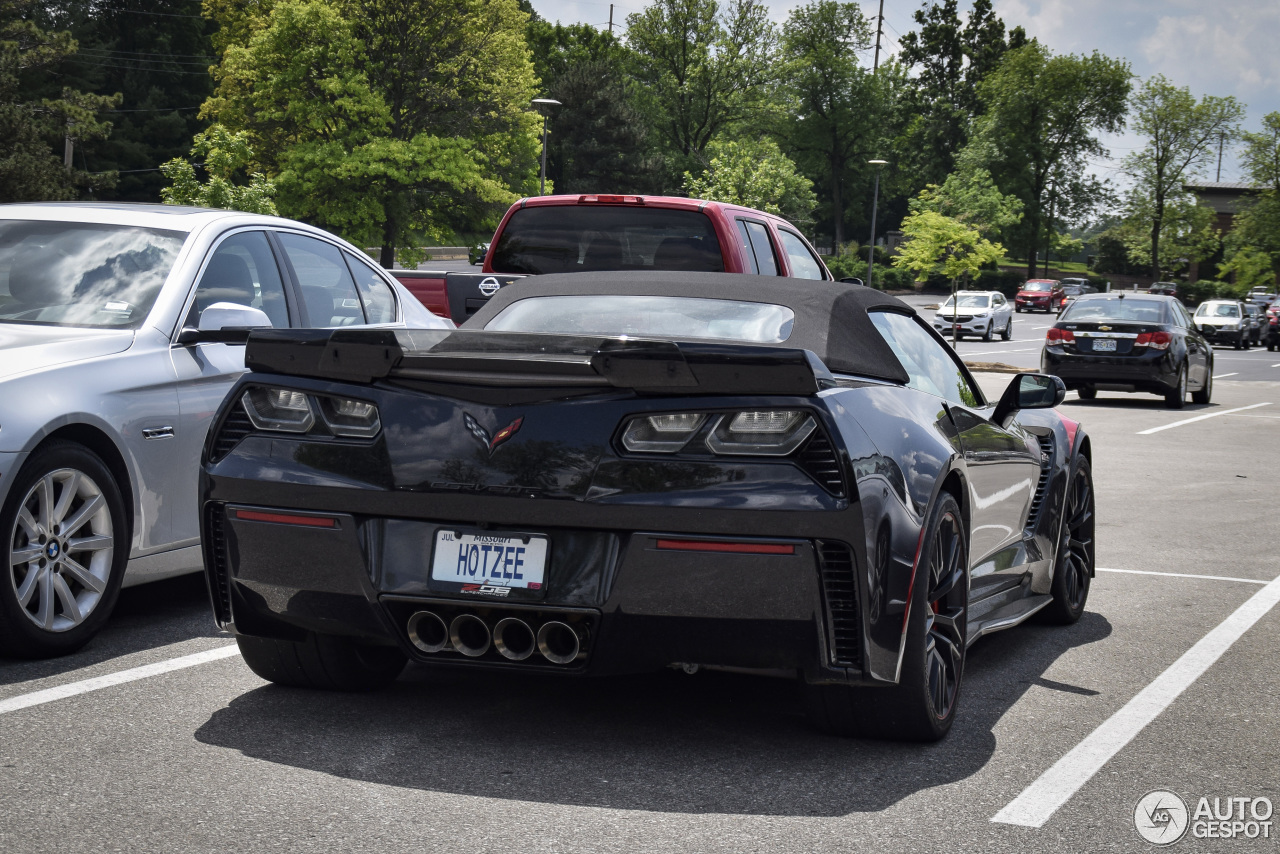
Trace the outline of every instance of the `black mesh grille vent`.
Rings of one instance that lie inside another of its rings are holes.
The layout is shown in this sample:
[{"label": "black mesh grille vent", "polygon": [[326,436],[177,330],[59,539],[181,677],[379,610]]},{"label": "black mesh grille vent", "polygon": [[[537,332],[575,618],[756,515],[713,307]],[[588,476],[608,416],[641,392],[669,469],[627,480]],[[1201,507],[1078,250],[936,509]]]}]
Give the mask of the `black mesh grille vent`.
[{"label": "black mesh grille vent", "polygon": [[1053,444],[1051,436],[1037,434],[1041,455],[1041,472],[1028,515],[1027,528],[1034,528],[1041,510],[1047,488],[1052,467],[1052,458]]},{"label": "black mesh grille vent", "polygon": [[231,610],[225,530],[225,514],[221,505],[212,505],[207,510],[207,530],[209,534],[206,550],[207,573],[216,621],[221,625],[229,624],[231,620]]},{"label": "black mesh grille vent", "polygon": [[851,549],[846,543],[835,541],[817,541],[817,549],[827,609],[828,639],[833,664],[841,666],[862,667],[862,653],[861,617],[859,608],[855,573],[856,565]]},{"label": "black mesh grille vent", "polygon": [[823,432],[817,431],[797,453],[794,459],[801,468],[828,491],[837,496],[844,496],[845,492],[844,478],[839,458],[831,442]]},{"label": "black mesh grille vent", "polygon": [[226,456],[253,428],[251,423],[241,404],[235,404],[230,410],[221,425],[215,441],[212,453],[212,457],[215,462]]}]

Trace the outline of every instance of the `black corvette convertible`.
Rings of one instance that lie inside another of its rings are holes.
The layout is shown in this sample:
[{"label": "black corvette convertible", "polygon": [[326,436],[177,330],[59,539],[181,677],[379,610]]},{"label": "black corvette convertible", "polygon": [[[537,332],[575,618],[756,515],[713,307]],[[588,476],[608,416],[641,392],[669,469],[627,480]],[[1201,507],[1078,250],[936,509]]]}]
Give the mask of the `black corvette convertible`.
[{"label": "black corvette convertible", "polygon": [[253,332],[246,347],[249,368],[217,414],[202,460],[203,543],[216,621],[234,632],[248,666],[274,683],[340,689],[372,688],[395,679],[409,658],[430,665],[589,674],[631,672],[678,663],[791,672],[803,679],[813,720],[832,732],[921,740],[940,739],[953,722],[968,645],[1033,616],[1069,624],[1082,614],[1094,569],[1090,442],[1078,425],[1053,411],[1065,392],[1057,378],[1024,373],[992,404],[943,341],[902,302],[862,286],[736,275],[623,273],[538,276],[502,290],[461,330],[284,330]]}]

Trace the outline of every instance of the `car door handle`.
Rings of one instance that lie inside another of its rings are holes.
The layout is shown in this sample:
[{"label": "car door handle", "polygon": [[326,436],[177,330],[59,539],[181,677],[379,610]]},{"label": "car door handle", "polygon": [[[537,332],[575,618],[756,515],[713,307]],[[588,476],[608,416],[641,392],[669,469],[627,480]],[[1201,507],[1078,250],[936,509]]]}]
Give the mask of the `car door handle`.
[{"label": "car door handle", "polygon": [[144,439],[149,439],[172,438],[174,435],[174,428],[170,425],[158,427],[143,428],[142,435]]}]

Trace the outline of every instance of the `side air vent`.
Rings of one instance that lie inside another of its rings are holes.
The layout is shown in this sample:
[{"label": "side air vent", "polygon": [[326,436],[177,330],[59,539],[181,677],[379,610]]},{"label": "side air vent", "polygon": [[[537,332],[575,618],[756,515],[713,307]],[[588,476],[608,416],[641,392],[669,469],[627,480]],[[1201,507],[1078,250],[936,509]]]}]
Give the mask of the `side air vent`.
[{"label": "side air vent", "polygon": [[1037,523],[1047,488],[1052,468],[1053,444],[1052,436],[1037,434],[1041,455],[1041,472],[1027,518],[1027,529],[1033,529]]},{"label": "side air vent", "polygon": [[216,436],[212,453],[212,459],[215,463],[223,458],[247,435],[253,430],[252,425],[242,406],[237,404],[232,406],[222,423]]},{"label": "side air vent", "polygon": [[855,561],[850,547],[842,542],[821,540],[816,543],[826,605],[828,642],[832,663],[837,666],[862,667],[862,644],[861,617],[858,602]]},{"label": "side air vent", "polygon": [[210,591],[216,621],[221,627],[231,623],[231,609],[225,529],[225,515],[222,505],[211,505],[206,509],[209,537],[205,544],[206,576]]},{"label": "side air vent", "polygon": [[833,495],[841,497],[845,496],[845,481],[839,458],[830,439],[819,429],[794,456],[796,464]]}]

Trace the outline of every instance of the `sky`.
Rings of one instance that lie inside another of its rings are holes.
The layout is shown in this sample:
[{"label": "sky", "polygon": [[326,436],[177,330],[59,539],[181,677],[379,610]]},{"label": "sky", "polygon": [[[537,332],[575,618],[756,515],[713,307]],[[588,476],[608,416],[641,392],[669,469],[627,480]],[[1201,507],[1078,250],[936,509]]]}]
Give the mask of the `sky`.
[{"label": "sky", "polygon": [[[1245,130],[1259,130],[1263,115],[1280,110],[1280,0],[992,0],[997,13],[1009,27],[1020,26],[1056,53],[1099,53],[1127,60],[1139,79],[1163,73],[1175,85],[1188,87],[1196,97],[1233,95],[1248,106]],[[532,0],[535,10],[547,20],[607,27],[611,4],[594,0]],[[895,54],[902,34],[913,28],[912,13],[923,5],[919,0],[885,0],[883,53]],[[1144,141],[1130,132],[1103,139],[1111,151],[1112,161],[1095,163],[1095,172],[1117,179],[1118,161]],[[624,35],[626,15],[643,9],[645,0],[622,0],[613,4],[615,32]],[[1229,149],[1223,159],[1221,181],[1243,180],[1236,158]],[[763,0],[779,23],[797,3],[793,0]],[[860,4],[869,18],[877,14],[874,0]],[[961,0],[962,10],[969,6],[968,0]]]}]

